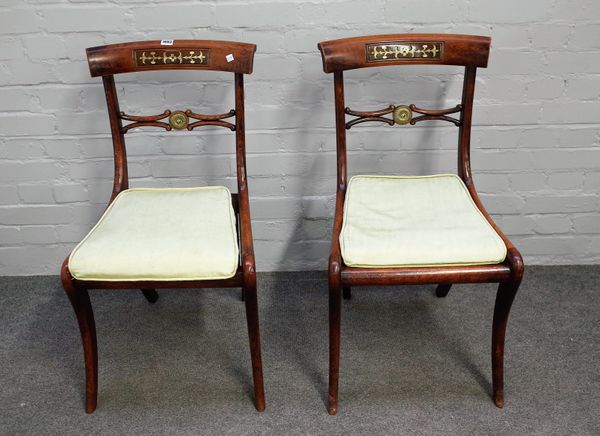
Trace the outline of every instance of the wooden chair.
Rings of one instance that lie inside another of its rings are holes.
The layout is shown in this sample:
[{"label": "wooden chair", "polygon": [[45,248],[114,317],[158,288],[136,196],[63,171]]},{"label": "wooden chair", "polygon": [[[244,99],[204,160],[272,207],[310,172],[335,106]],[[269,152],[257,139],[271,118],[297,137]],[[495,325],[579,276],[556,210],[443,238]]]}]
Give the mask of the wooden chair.
[{"label": "wooden chair", "polygon": [[[352,286],[406,285],[411,284],[437,284],[437,297],[446,297],[453,283],[499,283],[494,312],[492,339],[493,402],[499,407],[504,405],[503,362],[505,331],[510,308],[522,278],[524,266],[520,253],[502,233],[485,210],[473,183],[470,162],[470,140],[474,90],[477,67],[487,67],[490,38],[479,36],[431,34],[391,34],[341,39],[319,43],[325,73],[334,73],[334,85],[337,147],[337,184],[336,207],[328,272],[329,288],[330,355],[328,410],[331,415],[338,411],[341,298],[350,299]],[[428,120],[449,121],[458,127],[458,175],[442,175],[423,177],[393,177],[355,176],[347,183],[346,130],[364,122],[383,122],[389,125],[411,125]],[[462,100],[457,106],[447,109],[423,109],[413,105],[391,105],[381,110],[369,112],[353,110],[345,107],[343,74],[345,70],[374,67],[414,65],[418,64],[456,65],[465,67]],[[346,122],[346,114],[355,117]]]},{"label": "wooden chair", "polygon": [[[96,410],[98,377],[95,323],[88,293],[88,289],[140,289],[151,304],[158,299],[157,288],[205,288],[240,287],[245,305],[251,355],[256,409],[263,412],[265,405],[256,288],[256,276],[246,171],[243,75],[252,73],[255,45],[235,42],[199,40],[135,42],[88,48],[87,53],[91,76],[102,76],[106,98],[114,151],[114,184],[108,207],[98,223],[63,263],[61,273],[62,283],[76,314],[83,342],[86,379],[86,413]],[[225,127],[235,132],[238,194],[233,194],[225,187],[214,187],[159,189],[130,189],[124,135],[136,127],[157,127],[167,130],[190,130],[207,125]],[[114,78],[115,74],[140,72],[150,70],[210,70],[234,73],[235,93],[235,109],[221,115],[202,115],[191,110],[165,111],[157,116],[132,116],[120,111]],[[224,120],[235,116],[235,123]]]}]

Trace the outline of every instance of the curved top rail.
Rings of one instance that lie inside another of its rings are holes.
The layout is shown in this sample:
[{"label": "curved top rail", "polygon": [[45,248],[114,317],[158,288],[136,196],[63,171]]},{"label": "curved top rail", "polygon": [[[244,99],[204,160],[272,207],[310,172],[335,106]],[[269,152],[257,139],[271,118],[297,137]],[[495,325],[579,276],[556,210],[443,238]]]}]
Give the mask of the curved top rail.
[{"label": "curved top rail", "polygon": [[321,42],[317,45],[322,54],[323,66],[325,73],[369,67],[396,65],[425,64],[456,65],[462,66],[483,67],[487,66],[491,38],[486,36],[446,34],[384,34],[340,39]]},{"label": "curved top rail", "polygon": [[252,74],[254,53],[257,45],[238,42],[210,40],[153,40],[124,43],[93,47],[86,49],[90,73],[92,77],[150,70],[182,70],[199,69],[248,74]]}]

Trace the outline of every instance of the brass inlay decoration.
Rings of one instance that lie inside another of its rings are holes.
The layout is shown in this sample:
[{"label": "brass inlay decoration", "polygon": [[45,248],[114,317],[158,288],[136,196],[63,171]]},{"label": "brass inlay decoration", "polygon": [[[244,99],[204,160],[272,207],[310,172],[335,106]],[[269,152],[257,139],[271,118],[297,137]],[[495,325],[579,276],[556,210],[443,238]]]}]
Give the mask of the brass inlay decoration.
[{"label": "brass inlay decoration", "polygon": [[180,65],[208,65],[210,49],[188,49],[180,50],[158,49],[151,50],[134,50],[134,58],[135,66],[140,67],[154,67],[159,66],[170,67]]},{"label": "brass inlay decoration", "polygon": [[186,114],[184,112],[180,111],[174,111],[169,117],[169,123],[172,128],[177,130],[181,130],[187,128],[188,124],[188,118]]},{"label": "brass inlay decoration", "polygon": [[[404,125],[408,124],[413,125],[419,122],[429,120],[438,120],[450,122],[457,126],[461,126],[461,120],[446,115],[455,113],[462,112],[463,108],[460,104],[452,108],[444,109],[422,109],[411,103],[411,105],[391,105],[386,108],[374,111],[356,111],[346,107],[344,113],[355,117],[355,118],[345,123],[346,130],[354,126],[354,125],[372,121],[377,122],[384,122],[391,126],[396,124],[400,125]],[[422,114],[413,118],[413,113]],[[392,114],[392,118],[385,117],[385,115]]]},{"label": "brass inlay decoration", "polygon": [[444,42],[438,42],[434,43],[430,42],[401,42],[397,41],[393,42],[366,44],[366,61],[370,63],[375,62],[404,61],[409,61],[415,59],[432,59],[443,60]]},{"label": "brass inlay decoration", "polygon": [[402,125],[410,123],[412,119],[412,112],[409,106],[396,106],[393,112],[393,118],[395,123]]},{"label": "brass inlay decoration", "polygon": [[[228,113],[213,115],[209,115],[194,113],[192,110],[188,109],[184,111],[176,111],[166,110],[161,114],[149,116],[142,116],[130,115],[120,111],[119,118],[122,120],[131,121],[131,123],[121,127],[121,132],[126,133],[131,129],[145,126],[158,127],[163,128],[168,131],[174,130],[182,130],[187,129],[189,132],[197,127],[210,125],[229,128],[232,132],[236,130],[236,125],[222,120],[235,116],[235,110],[231,109]],[[198,120],[191,123],[189,119]],[[168,122],[162,121],[168,118]]]}]

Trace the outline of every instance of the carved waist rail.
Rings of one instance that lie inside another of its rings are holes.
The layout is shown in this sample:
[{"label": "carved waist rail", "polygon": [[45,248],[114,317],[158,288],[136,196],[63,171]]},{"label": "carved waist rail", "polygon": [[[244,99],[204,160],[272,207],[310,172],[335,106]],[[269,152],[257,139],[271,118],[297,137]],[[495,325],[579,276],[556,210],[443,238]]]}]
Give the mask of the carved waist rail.
[{"label": "carved waist rail", "polygon": [[[138,127],[148,126],[164,128],[166,131],[186,129],[190,131],[197,127],[210,125],[229,128],[232,132],[236,130],[236,125],[222,120],[235,116],[235,110],[231,109],[228,113],[213,115],[209,115],[194,113],[192,110],[188,109],[184,111],[176,111],[166,110],[161,114],[150,116],[140,116],[130,115],[120,111],[119,119],[132,122],[120,128],[122,133],[126,133],[131,129]],[[190,119],[196,121],[190,123]],[[161,120],[169,119],[166,122]]]},{"label": "carved waist rail", "polygon": [[[395,124],[402,125],[409,124],[413,125],[419,122],[429,120],[439,120],[451,122],[457,126],[461,125],[460,119],[447,116],[454,113],[462,112],[462,105],[458,105],[452,108],[444,109],[422,109],[411,103],[411,105],[391,105],[386,108],[375,111],[356,111],[349,108],[345,108],[345,113],[352,116],[357,117],[345,124],[346,130],[357,124],[373,121],[386,123],[391,126]],[[421,115],[413,118],[413,112]],[[392,118],[384,117],[388,114],[392,114]]]}]

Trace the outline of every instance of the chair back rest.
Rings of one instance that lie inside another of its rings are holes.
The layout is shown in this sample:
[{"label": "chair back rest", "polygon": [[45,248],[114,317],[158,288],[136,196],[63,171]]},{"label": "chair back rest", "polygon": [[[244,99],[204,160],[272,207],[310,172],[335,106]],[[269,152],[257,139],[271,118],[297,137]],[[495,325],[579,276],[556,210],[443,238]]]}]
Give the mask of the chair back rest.
[{"label": "chair back rest", "polygon": [[[252,74],[254,53],[257,47],[253,44],[225,41],[203,40],[155,40],[106,45],[86,49],[91,77],[102,76],[107,103],[112,136],[115,161],[115,176],[111,202],[118,193],[129,187],[124,135],[134,128],[141,127],[154,127],[166,130],[193,130],[198,127],[210,125],[224,127],[236,132],[236,151],[238,186],[239,191],[246,187],[244,102],[243,74]],[[162,114],[141,116],[128,114],[120,110],[114,79],[115,74],[143,72],[153,70],[208,70],[234,73],[235,99],[235,108],[223,114],[203,114],[189,108],[176,110],[166,109]],[[224,121],[235,116],[235,122]],[[130,122],[123,126],[123,121]]]},{"label": "chair back rest", "polygon": [[[483,36],[440,34],[387,34],[347,38],[322,42],[317,44],[322,56],[324,72],[334,74],[334,85],[338,166],[338,187],[345,189],[346,183],[346,131],[355,125],[367,122],[381,122],[390,125],[413,125],[421,121],[436,120],[447,121],[459,127],[458,155],[459,154],[458,174],[467,184],[472,182],[470,168],[470,136],[474,90],[477,67],[487,67],[491,38]],[[397,104],[393,103],[384,108],[374,111],[358,111],[345,106],[343,72],[348,70],[373,67],[423,65],[453,65],[465,67],[462,97],[460,104],[450,108],[440,109],[425,109],[409,103]],[[346,122],[346,114],[355,117]]]},{"label": "chair back rest", "polygon": [[325,73],[368,67],[417,64],[433,64],[483,67],[487,66],[490,42],[490,38],[485,36],[430,34],[387,34],[340,39],[318,43],[322,56]]},{"label": "chair back rest", "polygon": [[253,44],[225,41],[203,40],[155,40],[124,43],[93,47],[86,49],[91,76],[93,77],[151,70],[209,70],[248,74],[252,74],[254,53],[257,46]]}]

